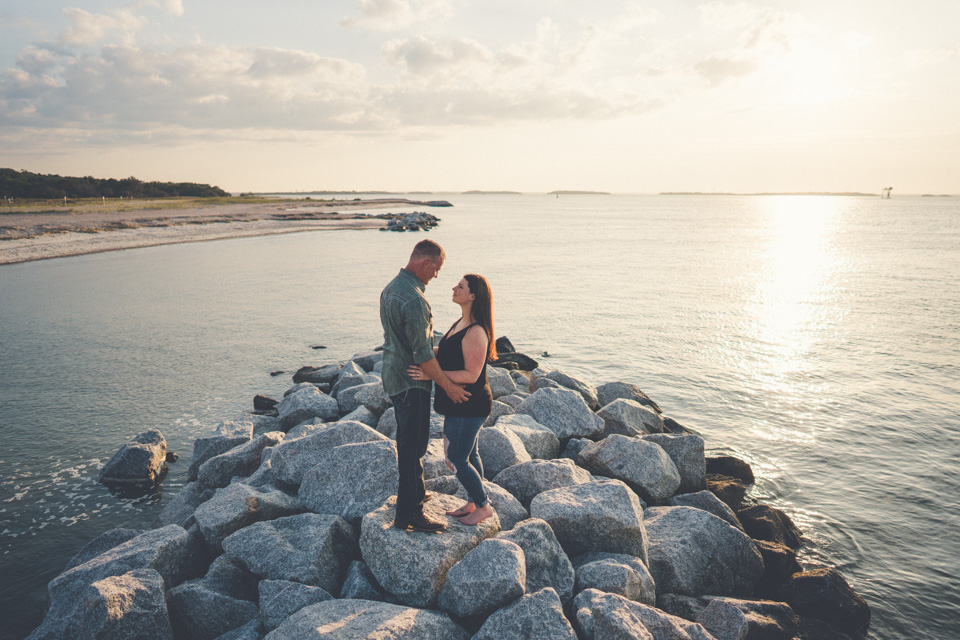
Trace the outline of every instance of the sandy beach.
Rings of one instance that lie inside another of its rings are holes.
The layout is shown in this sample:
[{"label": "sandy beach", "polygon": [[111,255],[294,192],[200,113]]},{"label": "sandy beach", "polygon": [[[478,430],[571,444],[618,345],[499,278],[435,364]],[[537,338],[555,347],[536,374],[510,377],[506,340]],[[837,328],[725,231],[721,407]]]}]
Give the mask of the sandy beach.
[{"label": "sandy beach", "polygon": [[14,208],[0,213],[0,264],[6,264],[152,246],[321,230],[360,229],[379,229],[385,226],[386,213],[366,213],[365,210],[391,208],[406,209],[412,206],[427,206],[424,202],[399,199],[341,201],[263,200],[208,204],[196,199],[179,202],[161,201],[128,201],[121,207],[117,203],[69,205],[60,210],[51,207],[27,209]]}]

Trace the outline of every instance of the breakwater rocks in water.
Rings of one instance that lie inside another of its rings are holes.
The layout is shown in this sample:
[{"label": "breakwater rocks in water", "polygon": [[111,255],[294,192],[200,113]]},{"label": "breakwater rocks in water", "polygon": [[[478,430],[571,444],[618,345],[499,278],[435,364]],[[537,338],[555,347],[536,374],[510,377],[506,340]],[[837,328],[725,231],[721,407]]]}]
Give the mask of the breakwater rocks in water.
[{"label": "breakwater rocks in water", "polygon": [[405,214],[387,214],[382,217],[390,218],[387,226],[380,229],[382,231],[425,231],[437,226],[441,222],[439,218],[431,214],[424,212],[414,212]]},{"label": "breakwater rocks in water", "polygon": [[[49,585],[50,608],[30,638],[283,639],[322,638],[513,639],[525,638],[599,640],[614,638],[691,640],[863,638],[869,625],[869,607],[832,568],[803,571],[795,558],[803,539],[784,512],[749,498],[750,468],[737,458],[706,458],[703,437],[673,421],[634,384],[616,381],[597,386],[561,371],[488,369],[495,409],[478,439],[487,492],[497,514],[472,528],[443,513],[462,504],[466,494],[444,462],[441,416],[431,416],[431,436],[423,462],[430,497],[424,511],[449,525],[440,535],[393,528],[397,478],[394,410],[380,383],[381,354],[375,351],[341,362],[299,370],[292,386],[275,406],[259,398],[258,410],[221,423],[211,435],[196,439],[187,485],[163,510],[151,531],[113,529],[88,544]],[[146,469],[154,470],[161,454],[151,449]],[[137,443],[157,443],[153,433]]]}]

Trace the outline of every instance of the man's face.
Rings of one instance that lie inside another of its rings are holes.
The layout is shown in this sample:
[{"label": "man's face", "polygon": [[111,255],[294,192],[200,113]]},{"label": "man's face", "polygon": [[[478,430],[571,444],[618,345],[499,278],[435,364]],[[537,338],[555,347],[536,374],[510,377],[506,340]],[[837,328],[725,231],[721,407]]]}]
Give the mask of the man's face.
[{"label": "man's face", "polygon": [[428,283],[438,275],[443,265],[443,259],[439,257],[436,261],[429,259],[425,260],[422,272],[422,281],[426,284]]}]

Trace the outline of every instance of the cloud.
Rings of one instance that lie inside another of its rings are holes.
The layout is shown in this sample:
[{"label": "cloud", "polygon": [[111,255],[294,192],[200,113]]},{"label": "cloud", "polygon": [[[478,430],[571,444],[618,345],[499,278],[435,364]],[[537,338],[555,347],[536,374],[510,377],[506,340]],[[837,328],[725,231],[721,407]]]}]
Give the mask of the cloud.
[{"label": "cloud", "polygon": [[341,26],[352,29],[364,29],[372,31],[391,31],[404,29],[418,23],[429,22],[435,25],[450,18],[453,13],[452,0],[359,0],[358,5],[359,16],[343,18]]},{"label": "cloud", "polygon": [[146,22],[145,18],[135,15],[131,10],[121,10],[111,15],[105,14],[94,14],[78,8],[66,8],[62,11],[71,24],[60,34],[59,41],[65,44],[76,46],[93,45],[108,38],[117,37],[124,43],[132,44],[136,32],[140,30]]}]

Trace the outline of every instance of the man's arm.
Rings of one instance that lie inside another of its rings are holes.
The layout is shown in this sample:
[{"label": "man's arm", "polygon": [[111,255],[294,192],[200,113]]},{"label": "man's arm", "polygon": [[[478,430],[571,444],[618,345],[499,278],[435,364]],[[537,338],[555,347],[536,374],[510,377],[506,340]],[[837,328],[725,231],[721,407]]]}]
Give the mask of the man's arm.
[{"label": "man's arm", "polygon": [[462,387],[451,380],[440,367],[435,357],[418,365],[426,375],[440,386],[451,400],[455,403],[461,403],[467,400],[471,394]]}]

